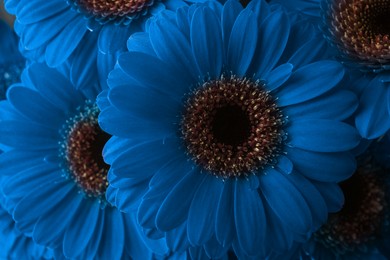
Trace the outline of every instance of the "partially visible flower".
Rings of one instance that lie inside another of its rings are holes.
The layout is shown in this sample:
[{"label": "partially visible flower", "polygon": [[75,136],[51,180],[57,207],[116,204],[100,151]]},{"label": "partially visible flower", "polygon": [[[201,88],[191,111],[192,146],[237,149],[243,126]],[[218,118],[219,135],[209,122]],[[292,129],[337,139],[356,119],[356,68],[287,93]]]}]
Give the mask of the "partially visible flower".
[{"label": "partially visible flower", "polygon": [[[314,233],[309,242],[304,245],[303,252],[315,259],[388,259],[390,256],[390,250],[389,246],[390,238],[390,169],[386,165],[382,165],[377,160],[375,154],[380,151],[382,153],[383,149],[378,150],[378,146],[382,141],[379,140],[372,143],[367,152],[360,156],[358,160],[358,169],[352,177],[341,183],[341,187],[345,196],[345,202],[341,211],[336,213],[330,214],[327,223]],[[389,147],[387,147],[386,154],[390,155]]]},{"label": "partially visible flower", "polygon": [[379,72],[385,70],[390,70],[390,28],[388,18],[390,14],[390,1],[386,0],[373,0],[369,1],[363,0],[342,0],[338,1],[332,0],[323,0],[322,5],[323,11],[324,29],[330,42],[337,46],[345,63],[350,66],[357,67],[362,70]]},{"label": "partially visible flower", "polygon": [[33,1],[25,0],[5,0],[5,6],[8,11],[16,16],[15,29],[21,38],[21,51],[28,57],[33,60],[41,62],[45,61],[52,67],[58,66],[66,60],[70,55],[83,46],[85,38],[89,36],[88,32],[92,31],[99,36],[98,44],[102,52],[114,52],[126,46],[126,40],[133,32],[141,30],[144,22],[150,17],[160,12],[165,9],[172,10],[192,2],[203,2],[206,0],[136,0],[132,1],[118,0],[114,1],[96,0],[37,0]]},{"label": "partially visible flower", "polygon": [[7,92],[7,101],[0,102],[0,143],[7,146],[8,150],[0,155],[0,171],[4,178],[2,189],[8,209],[15,220],[17,228],[29,235],[38,243],[54,249],[67,257],[74,259],[121,259],[125,258],[148,259],[153,257],[152,249],[158,254],[168,253],[164,240],[151,240],[146,238],[137,225],[134,214],[125,214],[108,204],[105,197],[106,193],[108,166],[104,162],[101,154],[104,144],[111,137],[100,128],[97,121],[99,110],[95,102],[97,94],[103,90],[96,74],[93,81],[89,82],[89,86],[77,89],[64,74],[43,64],[33,63],[26,68],[22,77],[22,83],[13,85]]},{"label": "partially visible flower", "polygon": [[25,61],[19,52],[18,47],[18,38],[8,25],[0,20],[0,100],[5,99],[5,94],[7,89],[14,83],[20,81],[20,76],[23,69],[25,65]]},{"label": "partially visible flower", "polygon": [[[219,258],[232,247],[237,257],[265,257],[271,250],[282,251],[290,247],[294,241],[303,241],[326,220],[327,214],[338,210],[342,201],[342,194],[336,183],[349,177],[355,169],[355,160],[350,151],[361,140],[354,128],[342,122],[355,111],[357,104],[356,95],[340,87],[344,74],[343,67],[338,62],[318,59],[325,58],[324,41],[312,30],[290,20],[284,12],[278,9],[273,10],[265,1],[252,1],[245,9],[236,1],[229,0],[225,5],[213,4],[202,4],[179,8],[176,14],[169,13],[151,20],[147,32],[133,34],[128,41],[128,52],[119,56],[117,66],[110,74],[108,81],[109,89],[98,102],[100,108],[99,123],[104,130],[113,135],[104,148],[104,160],[111,165],[108,178],[110,182],[106,197],[124,212],[138,208],[138,221],[147,232],[164,234],[169,247],[201,246],[210,258]],[[179,236],[185,239],[174,239]]]}]

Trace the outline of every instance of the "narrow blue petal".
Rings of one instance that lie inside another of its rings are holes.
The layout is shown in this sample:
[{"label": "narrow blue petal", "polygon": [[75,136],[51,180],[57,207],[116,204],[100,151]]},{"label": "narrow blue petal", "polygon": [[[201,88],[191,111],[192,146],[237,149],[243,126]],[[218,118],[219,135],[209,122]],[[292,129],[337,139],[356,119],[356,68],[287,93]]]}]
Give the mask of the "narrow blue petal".
[{"label": "narrow blue petal", "polygon": [[99,51],[105,54],[109,54],[114,53],[118,51],[124,51],[126,48],[126,43],[133,30],[133,26],[127,26],[129,27],[122,26],[118,26],[112,23],[113,24],[105,24],[100,31],[98,41],[98,45]]},{"label": "narrow blue petal", "polygon": [[298,120],[293,120],[287,130],[290,140],[289,142],[291,146],[311,151],[322,152],[338,152],[351,150],[358,145],[361,139],[355,128],[345,123],[331,120],[321,119],[314,119],[307,118]]},{"label": "narrow blue petal", "polygon": [[[98,52],[96,44],[97,39],[97,34],[92,32],[86,32],[85,36],[82,41],[74,52],[71,58],[71,64],[70,73],[71,81],[77,89],[87,88],[94,84],[98,81],[96,79],[97,75],[101,76],[100,75],[97,70],[97,55]],[[98,64],[102,66],[106,66],[106,62],[98,63]],[[106,81],[106,79],[108,74],[104,75]]]},{"label": "narrow blue petal", "polygon": [[229,38],[230,40],[231,33],[234,23],[236,20],[238,16],[243,9],[242,5],[237,1],[233,0],[228,0],[224,5],[223,7],[221,20],[222,28],[222,33],[224,45],[224,50],[228,50]]},{"label": "narrow blue petal", "polygon": [[187,222],[184,222],[182,225],[171,231],[167,233],[166,234],[166,238],[167,244],[171,251],[176,252],[182,252],[186,250],[190,245],[187,236]]},{"label": "narrow blue petal", "polygon": [[8,99],[13,106],[21,113],[29,119],[39,124],[56,129],[60,129],[61,125],[65,122],[66,118],[64,113],[46,100],[37,92],[29,88],[23,87],[18,87],[14,86],[9,89],[7,95]]},{"label": "narrow blue petal", "polygon": [[231,244],[234,238],[235,234],[235,228],[233,216],[234,216],[234,198],[233,193],[234,195],[233,183],[235,182],[228,181],[223,184],[223,189],[220,196],[219,203],[217,208],[216,225],[216,237],[219,242],[222,246],[227,246]]},{"label": "narrow blue petal", "polygon": [[36,150],[49,149],[58,147],[59,133],[50,128],[31,122],[13,121],[0,121],[0,142],[7,145],[17,148],[21,148],[29,150]]},{"label": "narrow blue petal", "polygon": [[200,71],[204,79],[207,75],[214,79],[219,77],[221,73],[223,61],[223,51],[222,34],[220,22],[214,12],[209,8],[204,7],[202,8],[198,8],[195,12],[191,24],[191,43],[193,52]]},{"label": "narrow blue petal", "polygon": [[[195,193],[199,185],[202,183],[205,176],[201,174],[197,171],[193,171],[188,173],[170,192],[161,205],[156,217],[156,226],[159,230],[164,231],[168,231],[173,229],[177,227],[181,224],[186,220],[188,216],[188,212]],[[178,204],[181,207],[177,207]]]},{"label": "narrow blue petal", "polygon": [[[23,34],[21,34],[21,42],[27,50],[31,50],[39,47],[49,42],[58,34],[63,30],[63,28],[75,18],[77,14],[72,12],[63,11],[56,15],[49,18],[51,22],[42,22],[34,23],[29,26],[28,30],[23,31]],[[53,26],[54,23],[57,26]]]},{"label": "narrow blue petal", "polygon": [[347,152],[329,153],[322,153],[307,151],[297,148],[286,148],[287,153],[287,157],[293,162],[294,168],[305,176],[313,180],[328,182],[338,182],[344,180],[348,178],[352,175],[356,168],[356,161],[354,157],[351,153]]},{"label": "narrow blue petal", "polygon": [[[23,24],[29,24],[38,22],[48,18],[52,16],[57,15],[61,12],[68,12],[68,6],[65,2],[61,1],[18,1],[20,2],[18,6],[17,11],[18,20]],[[17,1],[8,1],[11,2],[19,2]],[[33,12],[30,10],[34,10]]]},{"label": "narrow blue petal", "polygon": [[299,191],[304,198],[311,212],[313,225],[312,227],[312,231],[316,231],[322,225],[326,222],[328,215],[328,209],[323,197],[313,184],[297,172],[285,177],[299,190]]},{"label": "narrow blue petal", "polygon": [[323,96],[298,104],[289,106],[284,108],[283,112],[285,112],[290,118],[294,117],[311,118],[328,119],[339,120],[344,120],[350,117],[356,110],[358,106],[358,101],[356,95],[352,92],[345,90],[341,90],[327,96]]},{"label": "narrow blue petal", "polygon": [[15,174],[19,172],[27,169],[38,164],[43,163],[43,157],[41,152],[39,151],[12,150],[4,153],[0,154],[0,171],[2,175]]},{"label": "narrow blue petal", "polygon": [[149,30],[150,39],[154,50],[160,59],[167,63],[167,65],[174,68],[194,81],[198,79],[199,73],[194,59],[189,40],[177,27],[174,21],[158,19],[151,23]]},{"label": "narrow blue petal", "polygon": [[192,246],[193,245],[202,245],[209,240],[214,233],[215,229],[216,208],[217,208],[221,193],[224,184],[223,184],[222,180],[218,179],[214,176],[208,175],[200,186],[195,194],[190,207],[188,219],[188,238]]},{"label": "narrow blue petal", "polygon": [[369,139],[373,139],[378,137],[382,135],[390,129],[390,114],[387,108],[389,102],[388,97],[390,94],[389,86],[379,82],[375,79],[370,82],[370,83],[363,91],[362,95],[360,97],[360,104],[356,116],[355,120],[356,126],[360,134],[365,138]]},{"label": "narrow blue petal", "polygon": [[234,74],[240,77],[244,76],[253,58],[256,48],[258,37],[258,33],[259,29],[257,25],[255,14],[249,9],[244,9],[237,18],[234,24],[230,35],[228,47],[227,51],[227,63],[228,69],[232,70]]},{"label": "narrow blue petal", "polygon": [[305,234],[311,230],[312,224],[312,218],[310,210],[305,200],[297,189],[288,179],[289,175],[285,175],[271,168],[267,169],[267,173],[259,177],[260,179],[260,186],[259,191],[263,194],[269,205],[282,222],[284,226],[296,234]]},{"label": "narrow blue petal", "polygon": [[305,65],[319,60],[322,59],[327,48],[326,41],[322,40],[322,36],[321,36],[310,40],[303,45],[297,50],[294,53],[289,59],[288,62],[292,64],[296,67],[300,67]]},{"label": "narrow blue petal", "polygon": [[55,67],[61,64],[67,59],[80,43],[87,31],[86,24],[86,20],[82,19],[76,19],[70,22],[49,44],[46,49],[45,59],[50,67]]},{"label": "narrow blue petal", "polygon": [[237,239],[240,246],[248,256],[258,256],[263,253],[259,246],[265,242],[266,226],[266,219],[263,205],[258,193],[257,190],[249,189],[247,185],[242,181],[236,181],[234,196],[234,210],[235,224],[237,232]]},{"label": "narrow blue petal", "polygon": [[272,12],[265,20],[261,25],[259,29],[259,39],[261,39],[256,51],[255,55],[257,59],[255,63],[256,65],[256,70],[254,71],[258,77],[267,74],[278,62],[284,50],[287,43],[290,31],[290,23],[287,15],[283,12]]},{"label": "narrow blue petal", "polygon": [[120,110],[127,112],[134,117],[139,117],[148,120],[152,120],[155,122],[159,122],[162,124],[172,124],[178,120],[176,118],[181,112],[183,105],[175,100],[170,98],[170,96],[165,95],[155,89],[147,88],[137,85],[132,85],[130,86],[119,86],[110,89],[108,95],[111,104]]},{"label": "narrow blue petal", "polygon": [[92,236],[95,229],[99,214],[100,207],[97,202],[92,202],[86,201],[76,214],[72,222],[71,228],[68,228],[65,233],[63,251],[66,256],[72,258],[76,257],[81,254],[83,250],[85,250],[87,244],[91,242]]},{"label": "narrow blue petal", "polygon": [[134,146],[134,143],[130,140],[125,138],[121,138],[116,136],[112,136],[107,142],[104,147],[102,152],[104,160],[106,163],[111,165],[116,158],[116,157],[121,155],[124,152],[130,149]]},{"label": "narrow blue petal", "polygon": [[[35,87],[44,98],[60,109],[66,112],[70,111],[84,103],[84,98],[80,93],[76,91],[71,82],[57,71],[48,67],[47,65],[42,64],[34,63],[26,69],[26,74],[27,80],[30,80]],[[45,77],[40,76],[45,74]]]},{"label": "narrow blue petal", "polygon": [[136,52],[120,54],[118,61],[119,65],[123,70],[125,72],[141,84],[145,86],[157,89],[163,92],[170,93],[179,99],[181,99],[184,93],[186,93],[193,82],[183,75],[179,70],[174,68],[168,64],[153,56]]},{"label": "narrow blue petal", "polygon": [[277,159],[278,162],[276,167],[277,167],[279,171],[285,174],[290,174],[293,170],[294,165],[288,157],[289,156],[279,156]]},{"label": "narrow blue petal", "polygon": [[277,67],[271,71],[270,71],[268,76],[266,78],[265,76],[266,84],[266,88],[268,91],[272,91],[276,89],[286,82],[290,77],[292,73],[293,68],[293,64],[287,63]]},{"label": "narrow blue petal", "polygon": [[136,32],[138,33],[134,33],[128,38],[127,43],[127,48],[129,52],[139,52],[151,55],[155,54],[155,53],[150,41],[149,33],[143,32]]},{"label": "narrow blue petal", "polygon": [[178,143],[174,140],[169,139],[164,141],[160,140],[144,143],[137,146],[125,152],[121,155],[112,163],[111,168],[112,172],[118,177],[131,178],[145,179],[154,174],[171,158],[175,157],[176,154],[180,152],[177,147]]},{"label": "narrow blue petal", "polygon": [[[102,236],[100,241],[100,245],[96,254],[103,259],[121,259],[121,255],[123,254],[125,231],[123,220],[122,213],[114,208],[109,210],[105,210],[105,215],[104,228],[102,232]],[[90,243],[94,243],[93,239]]]},{"label": "narrow blue petal", "polygon": [[344,69],[340,63],[333,61],[320,61],[318,62],[309,64],[300,68],[293,73],[288,81],[283,86],[278,89],[278,104],[281,106],[286,106],[306,101],[316,97],[328,91],[336,86],[341,81],[344,76]]},{"label": "narrow blue petal", "polygon": [[125,186],[126,192],[118,192],[115,201],[115,206],[124,212],[133,212],[138,209],[137,208],[141,200],[143,195],[146,191],[148,186],[148,180],[140,180],[136,181],[132,181],[130,185]]},{"label": "narrow blue petal", "polygon": [[327,206],[329,212],[333,213],[339,211],[342,207],[344,203],[344,196],[342,191],[338,184],[334,183],[329,183],[317,182],[313,181],[312,183],[316,186],[316,188],[321,194]]},{"label": "narrow blue petal", "polygon": [[211,259],[221,259],[226,255],[229,248],[229,246],[224,247],[220,245],[214,235],[209,241],[205,243],[204,248],[206,255]]}]

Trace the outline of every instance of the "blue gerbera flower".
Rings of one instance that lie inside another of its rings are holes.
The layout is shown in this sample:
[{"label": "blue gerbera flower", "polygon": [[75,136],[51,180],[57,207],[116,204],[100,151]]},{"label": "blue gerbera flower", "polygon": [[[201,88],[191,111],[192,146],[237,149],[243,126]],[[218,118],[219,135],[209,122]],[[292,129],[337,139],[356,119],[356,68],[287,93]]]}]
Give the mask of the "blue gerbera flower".
[{"label": "blue gerbera flower", "polygon": [[[209,257],[220,257],[232,246],[237,256],[263,257],[271,250],[286,250],[296,240],[302,241],[325,221],[328,213],[340,209],[343,196],[336,183],[349,177],[355,169],[355,159],[349,151],[359,143],[359,136],[354,128],[342,122],[354,112],[358,102],[352,92],[341,89],[339,84],[344,76],[344,69],[338,62],[318,59],[323,56],[326,45],[310,26],[290,20],[281,9],[272,9],[263,1],[253,1],[244,9],[237,1],[231,0],[222,5],[214,3],[194,5],[178,9],[177,13],[168,13],[151,21],[147,32],[133,34],[128,41],[128,52],[119,56],[118,63],[108,79],[109,89],[98,105],[102,109],[98,119],[101,127],[113,136],[104,147],[104,160],[110,164],[108,198],[123,211],[138,207],[138,220],[147,232],[165,232],[169,248],[178,248],[178,240],[193,246],[203,246]],[[185,239],[174,239],[179,236]]]},{"label": "blue gerbera flower", "polygon": [[10,214],[3,208],[4,198],[0,198],[0,203],[0,258],[3,259],[53,259],[53,252],[49,249],[42,246],[36,244],[31,238],[24,235],[15,227],[15,223]]},{"label": "blue gerbera flower", "polygon": [[366,152],[358,157],[358,166],[357,170],[352,177],[341,183],[342,190],[345,196],[345,202],[341,211],[330,215],[326,224],[322,226],[302,248],[302,253],[316,259],[389,259],[390,255],[390,248],[389,248],[390,236],[390,172],[387,161],[384,166],[378,158],[385,156],[390,156],[389,146],[385,150],[383,145],[388,144],[388,140],[384,139],[374,141]]},{"label": "blue gerbera flower", "polygon": [[8,25],[0,20],[0,83],[0,100],[5,99],[5,95],[6,91],[12,84],[17,82],[20,80],[20,76],[25,64],[25,60],[24,59],[19,52],[18,47],[18,39],[15,33],[10,29]]},{"label": "blue gerbera flower", "polygon": [[89,37],[88,30],[100,35],[98,45],[103,52],[114,51],[125,47],[126,41],[130,34],[141,29],[142,25],[147,18],[154,15],[164,9],[173,10],[188,3],[195,2],[202,2],[206,0],[144,0],[130,1],[120,0],[116,1],[94,0],[50,0],[52,1],[40,0],[33,1],[25,0],[5,0],[5,5],[8,11],[16,16],[15,29],[21,38],[22,52],[31,59],[41,62],[45,60],[49,65],[53,67],[58,65],[65,61],[78,47],[82,48],[84,39]]},{"label": "blue gerbera flower", "polygon": [[108,204],[105,198],[108,166],[103,162],[101,153],[103,146],[110,136],[101,130],[97,122],[99,111],[95,102],[96,96],[102,90],[96,75],[88,88],[76,89],[65,75],[42,64],[34,63],[26,68],[22,76],[22,83],[13,85],[7,92],[7,101],[0,102],[0,143],[9,147],[0,157],[0,171],[4,178],[3,190],[7,206],[16,222],[16,227],[33,238],[36,242],[61,252],[64,256],[74,259],[126,259],[131,257],[137,259],[147,259],[152,257],[152,250],[165,255],[167,249],[163,240],[148,240],[141,232],[136,224],[134,214],[124,214]]}]

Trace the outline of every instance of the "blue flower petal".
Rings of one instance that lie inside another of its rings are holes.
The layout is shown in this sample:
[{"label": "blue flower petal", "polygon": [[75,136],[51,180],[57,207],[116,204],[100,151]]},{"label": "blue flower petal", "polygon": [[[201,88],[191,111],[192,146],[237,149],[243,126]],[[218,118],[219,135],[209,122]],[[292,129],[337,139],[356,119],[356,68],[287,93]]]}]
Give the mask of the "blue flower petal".
[{"label": "blue flower petal", "polygon": [[278,62],[284,50],[289,36],[290,30],[290,23],[287,15],[283,12],[272,12],[265,20],[261,25],[259,29],[259,37],[262,41],[258,44],[255,55],[256,59],[253,68],[257,68],[253,71],[259,78],[267,74]]},{"label": "blue flower petal", "polygon": [[234,182],[226,181],[223,186],[223,189],[220,196],[219,203],[217,208],[216,223],[216,237],[219,242],[222,246],[229,246],[232,242],[234,238],[235,234],[235,228],[233,216],[234,216],[234,191],[232,186]]},{"label": "blue flower petal", "polygon": [[65,231],[63,250],[65,255],[70,258],[75,258],[84,251],[91,238],[93,242],[95,242],[92,236],[98,219],[99,213],[100,208],[97,202],[91,202],[89,203],[83,203],[83,206],[79,208],[78,212],[75,215],[76,219],[73,220],[71,228],[68,228],[66,232]]},{"label": "blue flower petal", "polygon": [[245,9],[240,13],[235,22],[231,31],[227,52],[227,64],[228,68],[235,74],[240,77],[244,76],[252,60],[255,51],[258,38],[258,28],[255,15],[251,10]]},{"label": "blue flower petal", "polygon": [[258,246],[263,244],[266,238],[265,236],[266,232],[266,218],[262,202],[257,191],[257,190],[248,189],[248,186],[242,181],[236,181],[234,196],[234,212],[237,235],[237,239],[239,244],[247,256],[257,256],[263,253]]},{"label": "blue flower petal", "polygon": [[[211,238],[215,231],[215,227],[216,213],[215,209],[217,208],[223,186],[222,180],[218,179],[214,176],[208,175],[199,187],[195,194],[190,207],[188,218],[188,238],[191,244],[201,246]],[[212,209],[210,210],[204,210],[206,209]]]},{"label": "blue flower petal", "polygon": [[259,177],[260,181],[260,186],[259,191],[263,194],[269,205],[277,216],[282,220],[283,224],[296,234],[305,234],[311,230],[312,224],[312,218],[310,210],[304,198],[293,184],[289,180],[287,176],[271,168],[267,169],[265,174]]},{"label": "blue flower petal", "polygon": [[215,237],[214,235],[209,241],[204,244],[204,249],[206,254],[209,259],[222,259],[225,255],[226,257],[227,252],[230,247],[228,246],[225,247],[221,246]]},{"label": "blue flower petal", "polygon": [[329,153],[323,153],[313,152],[302,150],[298,148],[287,148],[287,157],[294,163],[294,168],[305,176],[313,180],[328,182],[338,182],[344,180],[348,178],[352,175],[356,168],[356,161],[354,157],[351,153],[347,152]]},{"label": "blue flower petal", "polygon": [[222,29],[222,33],[224,45],[224,50],[228,50],[229,40],[231,36],[231,32],[235,22],[238,16],[241,12],[243,9],[242,5],[237,1],[233,0],[228,0],[223,7],[221,21]]},{"label": "blue flower petal", "polygon": [[293,170],[294,165],[293,164],[290,159],[286,156],[279,156],[277,159],[278,162],[276,166],[279,171],[285,174],[290,174]]},{"label": "blue flower petal", "polygon": [[152,45],[151,44],[149,34],[145,32],[136,32],[138,33],[133,33],[128,39],[127,43],[127,47],[129,52],[140,52],[151,55],[154,54],[154,50]]},{"label": "blue flower petal", "polygon": [[[48,18],[51,16],[57,15],[61,12],[65,12],[69,7],[65,2],[61,1],[30,1],[23,0],[19,1],[8,1],[9,3],[14,2],[19,2],[18,6],[16,11],[18,19],[22,24],[30,24],[38,22]],[[30,10],[34,10],[33,12]]]},{"label": "blue flower petal", "polygon": [[176,252],[182,252],[186,250],[190,245],[187,236],[187,222],[186,222],[177,228],[171,231],[166,234],[166,238],[167,244],[171,251]]},{"label": "blue flower petal", "polygon": [[[159,230],[164,231],[168,231],[179,226],[181,224],[187,219],[189,209],[195,193],[198,187],[204,180],[205,176],[201,174],[197,171],[192,171],[187,174],[170,192],[161,205],[156,217],[156,226]],[[181,207],[177,207],[178,204]]]},{"label": "blue flower petal", "polygon": [[105,210],[104,228],[102,232],[102,236],[100,240],[100,245],[96,254],[103,259],[121,259],[123,252],[125,231],[124,227],[123,218],[123,214],[117,210],[113,209],[111,210]]},{"label": "blue flower petal", "polygon": [[[64,113],[42,97],[39,93],[35,91],[25,87],[18,87],[14,86],[9,89],[7,95],[8,99],[13,106],[21,113],[29,119],[39,124],[50,127],[54,129],[59,129],[65,121],[65,115]],[[47,124],[48,121],[51,124]]]},{"label": "blue flower petal", "polygon": [[292,73],[293,68],[293,64],[287,63],[282,65],[281,65],[272,70],[266,78],[265,76],[266,84],[266,88],[268,91],[272,91],[276,89],[285,83],[290,77]]},{"label": "blue flower petal", "polygon": [[132,85],[130,86],[118,86],[109,90],[108,97],[111,104],[120,110],[127,112],[134,117],[138,118],[142,118],[146,120],[152,120],[155,122],[160,122],[161,124],[174,123],[178,114],[182,108],[182,104],[170,98],[170,96],[166,96],[154,89],[144,87],[137,85]]},{"label": "blue flower petal", "polygon": [[378,137],[382,135],[390,129],[390,114],[387,108],[387,104],[390,103],[388,100],[390,93],[389,87],[384,84],[379,82],[375,79],[373,79],[368,86],[366,86],[362,93],[360,97],[360,104],[356,116],[355,120],[356,126],[360,134],[365,138],[369,139],[373,139]]},{"label": "blue flower petal", "polygon": [[295,71],[287,82],[283,86],[279,88],[277,93],[278,99],[277,103],[281,106],[286,106],[306,101],[316,97],[328,91],[336,86],[341,81],[344,76],[344,69],[340,63],[333,61],[320,61],[318,62],[312,63],[302,67]]},{"label": "blue flower petal", "polygon": [[82,19],[75,19],[69,22],[65,28],[48,44],[45,55],[45,59],[50,67],[55,67],[59,65],[65,61],[76,48],[80,43],[87,31],[86,26],[86,20]]},{"label": "blue flower petal", "polygon": [[209,76],[213,79],[217,78],[220,76],[222,68],[224,53],[223,55],[222,36],[220,22],[214,12],[208,8],[204,7],[202,8],[198,8],[195,12],[191,24],[191,40],[192,50],[202,76],[205,78]]},{"label": "blue flower petal", "polygon": [[173,21],[159,19],[152,22],[149,29],[149,34],[151,43],[156,53],[160,59],[167,63],[168,67],[174,67],[176,71],[180,72],[188,78],[194,81],[198,80],[199,72],[194,59],[189,40],[176,26],[172,26]]},{"label": "blue flower petal", "polygon": [[284,112],[291,118],[293,117],[308,118],[331,119],[336,120],[344,120],[351,116],[354,113],[358,106],[358,101],[356,95],[352,92],[345,90],[341,90],[326,96],[322,96],[296,105],[292,105],[284,108]]},{"label": "blue flower petal", "polygon": [[328,209],[326,204],[321,194],[312,183],[305,178],[301,175],[296,172],[286,177],[299,191],[304,198],[311,211],[312,219],[313,224],[312,229],[313,232],[317,230],[322,225],[326,222],[328,215]]},{"label": "blue flower petal", "polygon": [[361,139],[355,128],[345,123],[326,119],[312,119],[297,119],[291,122],[291,123],[287,130],[290,140],[289,142],[292,146],[311,151],[322,152],[338,152],[351,150],[358,145]]},{"label": "blue flower petal", "polygon": [[300,67],[313,62],[323,59],[324,55],[325,50],[326,52],[327,46],[327,42],[322,39],[322,36],[319,36],[303,44],[299,49],[295,51],[293,55],[289,58],[288,62],[292,64],[296,67]]},{"label": "blue flower petal", "polygon": [[342,207],[344,203],[344,197],[343,192],[337,183],[330,183],[318,182],[314,181],[312,182],[316,187],[316,188],[322,195],[327,206],[328,210],[330,213],[334,213],[340,210]]}]

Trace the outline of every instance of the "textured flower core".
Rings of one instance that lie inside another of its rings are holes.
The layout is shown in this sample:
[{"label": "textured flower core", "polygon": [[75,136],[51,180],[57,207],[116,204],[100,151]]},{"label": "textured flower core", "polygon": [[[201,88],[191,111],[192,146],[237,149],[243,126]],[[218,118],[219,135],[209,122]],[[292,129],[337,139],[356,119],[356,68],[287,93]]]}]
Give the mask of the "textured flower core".
[{"label": "textured flower core", "polygon": [[103,160],[102,151],[105,144],[111,136],[100,129],[97,119],[99,112],[97,105],[87,101],[87,104],[78,110],[78,114],[68,120],[64,126],[64,142],[61,142],[60,155],[65,161],[64,170],[66,168],[67,176],[74,180],[84,193],[92,197],[104,197],[107,186],[108,186],[107,175],[109,167]]},{"label": "textured flower core", "polygon": [[343,0],[339,1],[333,1],[330,11],[331,27],[331,31],[335,38],[339,40],[342,44],[341,49],[349,55],[358,59],[376,63],[384,63],[389,62],[390,56],[390,0]]},{"label": "textured flower core", "polygon": [[377,238],[380,234],[382,226],[387,218],[388,204],[386,198],[386,187],[383,181],[382,169],[378,168],[371,169],[371,165],[367,168],[359,168],[355,174],[348,180],[340,184],[345,196],[345,204],[343,208],[340,212],[330,215],[327,223],[320,230],[315,233],[316,240],[337,253],[341,254],[353,251],[368,242]]},{"label": "textured flower core", "polygon": [[215,175],[223,178],[245,176],[268,164],[278,155],[283,138],[283,116],[274,99],[264,88],[263,82],[258,81],[254,82],[248,79],[232,76],[226,79],[223,75],[220,79],[208,81],[192,93],[186,103],[181,125],[184,142],[191,157],[199,166]]},{"label": "textured flower core", "polygon": [[143,12],[149,6],[153,3],[153,0],[78,0],[77,2],[79,6],[80,6],[86,11],[96,16],[107,18],[111,19],[117,17],[121,17]]}]

